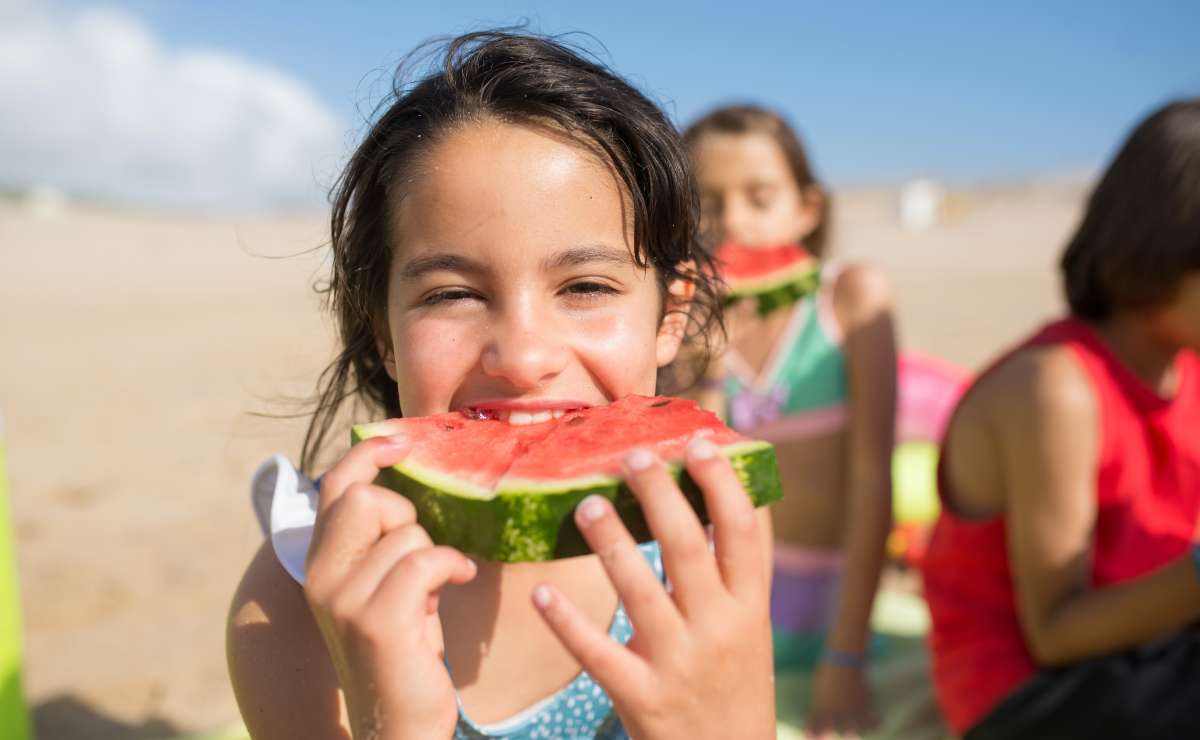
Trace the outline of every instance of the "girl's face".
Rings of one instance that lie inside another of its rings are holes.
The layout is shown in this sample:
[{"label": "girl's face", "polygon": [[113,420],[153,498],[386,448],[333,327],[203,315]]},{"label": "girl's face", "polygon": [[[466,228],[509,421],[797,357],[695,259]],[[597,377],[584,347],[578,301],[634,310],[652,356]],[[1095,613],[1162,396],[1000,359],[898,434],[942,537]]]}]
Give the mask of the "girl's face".
[{"label": "girl's face", "polygon": [[819,224],[823,196],[817,187],[800,188],[793,176],[784,152],[769,135],[761,133],[733,134],[714,133],[701,137],[694,152],[705,233],[716,234],[720,240],[731,240],[746,246],[772,246],[803,241]]},{"label": "girl's face", "polygon": [[390,376],[398,383],[401,409],[406,417],[472,409],[519,424],[544,420],[567,409],[604,404],[630,393],[653,394],[658,368],[672,361],[678,349],[685,318],[673,312],[660,322],[665,302],[653,269],[642,270],[633,263],[629,207],[614,173],[596,156],[568,137],[538,128],[487,121],[452,130],[426,154],[416,175],[392,205],[393,256],[388,289],[387,313],[390,347],[382,347]]},{"label": "girl's face", "polygon": [[1164,342],[1172,346],[1186,348],[1200,353],[1200,271],[1192,271],[1186,273],[1179,283],[1172,301],[1164,307],[1152,313],[1152,328]]}]

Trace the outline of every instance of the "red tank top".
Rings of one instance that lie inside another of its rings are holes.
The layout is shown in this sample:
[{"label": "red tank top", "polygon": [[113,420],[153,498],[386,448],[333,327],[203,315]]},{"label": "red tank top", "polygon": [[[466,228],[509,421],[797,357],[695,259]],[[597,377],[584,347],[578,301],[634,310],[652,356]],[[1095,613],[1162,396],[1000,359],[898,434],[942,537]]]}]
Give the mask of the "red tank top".
[{"label": "red tank top", "polygon": [[[1073,318],[1050,324],[1003,358],[1029,347],[1059,344],[1068,346],[1087,377],[1100,407],[1101,433],[1096,479],[1097,515],[1093,551],[1092,584],[1100,587],[1139,577],[1183,555],[1194,538],[1200,506],[1200,356],[1182,351],[1177,359],[1178,387],[1173,400],[1160,398],[1113,355],[1088,325]],[[943,505],[923,566],[925,593],[932,615],[931,645],[934,681],[939,701],[953,730],[965,732],[1038,670],[1025,642],[1017,617],[1003,516],[974,522],[958,518]],[[948,488],[941,468],[938,476],[943,502]]]}]

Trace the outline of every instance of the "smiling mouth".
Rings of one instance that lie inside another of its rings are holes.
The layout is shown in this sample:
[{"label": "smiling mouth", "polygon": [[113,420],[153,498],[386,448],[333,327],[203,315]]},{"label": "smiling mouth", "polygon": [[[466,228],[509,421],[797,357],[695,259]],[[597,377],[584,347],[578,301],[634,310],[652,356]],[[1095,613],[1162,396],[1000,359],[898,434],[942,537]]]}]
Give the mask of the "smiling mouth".
[{"label": "smiling mouth", "polygon": [[588,406],[583,404],[568,406],[556,404],[557,408],[539,408],[534,406],[523,408],[507,408],[500,406],[485,405],[468,407],[463,410],[463,414],[469,418],[479,420],[498,420],[513,426],[525,426],[543,423],[562,418],[566,414],[582,410]]}]

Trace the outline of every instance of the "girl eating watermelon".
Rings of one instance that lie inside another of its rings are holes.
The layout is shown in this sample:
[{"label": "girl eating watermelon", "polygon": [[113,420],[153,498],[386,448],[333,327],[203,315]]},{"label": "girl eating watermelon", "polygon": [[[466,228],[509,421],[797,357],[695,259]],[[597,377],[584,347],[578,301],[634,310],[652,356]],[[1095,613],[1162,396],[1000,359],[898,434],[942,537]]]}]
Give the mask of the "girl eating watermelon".
[{"label": "girl eating watermelon", "polygon": [[864,265],[842,266],[826,260],[830,198],[817,179],[798,138],[781,116],[754,106],[717,109],[694,123],[684,134],[694,160],[707,236],[721,245],[716,254],[734,301],[727,311],[730,345],[721,363],[711,364],[701,401],[709,408],[720,410],[735,428],[776,443],[786,497],[773,510],[775,549],[771,608],[777,669],[815,670],[810,697],[779,697],[780,706],[808,701],[806,724],[813,731],[859,732],[878,724],[864,671],[868,667],[869,620],[884,560],[891,510],[890,478],[896,398],[896,353],[890,293],[879,271]]},{"label": "girl eating watermelon", "polygon": [[[633,449],[624,460],[624,477],[637,497],[655,540],[638,546],[604,497],[584,498],[573,519],[595,555],[517,564],[490,562],[432,542],[407,499],[373,483],[380,471],[403,461],[415,442],[402,433],[370,437],[339,457],[316,484],[281,458],[264,466],[255,479],[255,508],[271,535],[249,566],[232,604],[227,641],[231,681],[253,738],[587,738],[775,737],[768,589],[769,521],[760,521],[733,469],[707,438],[695,438],[687,447],[686,469],[702,491],[712,525],[711,541],[664,465],[650,449]],[[342,434],[345,407],[359,403],[371,417],[423,417],[455,411],[520,427],[636,394],[654,395],[659,374],[682,346],[721,321],[704,254],[697,246],[697,203],[686,152],[661,110],[613,73],[555,40],[487,31],[450,41],[441,64],[413,84],[399,86],[352,157],[337,185],[332,219],[330,301],[337,320],[342,350],[323,376],[302,459],[304,473],[313,474],[329,433]]]},{"label": "girl eating watermelon", "polygon": [[1200,738],[1200,375],[1200,98],[1160,108],[1133,131],[1093,191],[1060,264],[1070,314],[1041,328],[1001,358],[970,387],[953,416],[943,446],[939,476],[942,509],[925,560],[925,590],[933,618],[931,644],[938,697],[953,728],[968,740],[999,738]]}]

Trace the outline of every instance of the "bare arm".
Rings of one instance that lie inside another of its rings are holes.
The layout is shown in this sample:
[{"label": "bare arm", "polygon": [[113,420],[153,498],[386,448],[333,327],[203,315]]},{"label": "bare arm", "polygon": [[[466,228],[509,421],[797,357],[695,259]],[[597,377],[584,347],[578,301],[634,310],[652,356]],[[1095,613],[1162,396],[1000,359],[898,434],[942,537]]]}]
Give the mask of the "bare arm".
[{"label": "bare arm", "polygon": [[235,594],[227,624],[226,642],[228,667],[235,696],[248,731],[254,740],[284,740],[301,737],[315,737],[348,740],[351,736],[335,672],[301,589],[280,566],[268,541],[260,549],[248,568]]},{"label": "bare arm", "polygon": [[1200,617],[1200,584],[1189,554],[1153,573],[1117,586],[1094,588],[1090,586],[1092,536],[1096,520],[1095,476],[1100,436],[1097,404],[1083,373],[1065,347],[1016,356],[1007,369],[1007,402],[997,408],[995,420],[1001,447],[1008,540],[1020,622],[1034,658],[1043,666],[1057,666],[1126,649],[1181,628]]},{"label": "bare arm", "polygon": [[846,471],[848,502],[845,529],[845,570],[829,641],[831,648],[855,654],[865,653],[871,612],[885,556],[885,542],[891,526],[891,461],[895,424],[897,358],[891,298],[884,278],[876,269],[864,266],[852,266],[840,276],[834,292],[835,309],[846,337],[845,349],[850,387],[850,416]]}]

